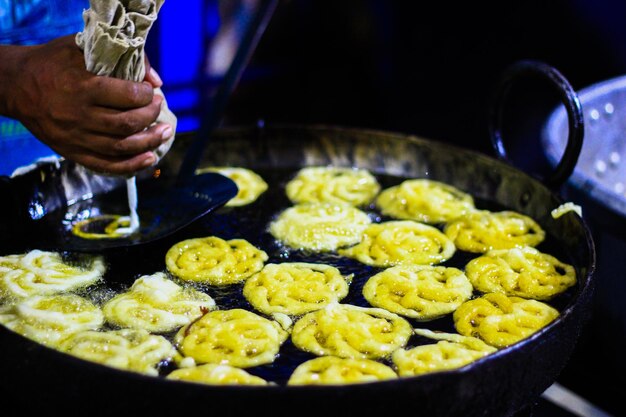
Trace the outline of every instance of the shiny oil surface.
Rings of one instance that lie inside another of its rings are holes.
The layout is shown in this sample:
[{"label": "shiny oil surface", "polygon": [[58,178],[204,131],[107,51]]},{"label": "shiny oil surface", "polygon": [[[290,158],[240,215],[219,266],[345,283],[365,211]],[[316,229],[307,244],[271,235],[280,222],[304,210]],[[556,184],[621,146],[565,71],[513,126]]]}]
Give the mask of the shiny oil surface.
[{"label": "shiny oil surface", "polygon": [[[340,302],[361,306],[369,306],[362,294],[362,287],[369,278],[383,269],[369,266],[331,252],[315,253],[292,249],[282,245],[268,231],[269,224],[281,211],[292,205],[284,191],[286,183],[295,176],[297,170],[283,169],[255,169],[269,184],[269,189],[253,203],[243,207],[222,207],[175,234],[157,242],[136,248],[126,248],[105,253],[108,268],[104,283],[85,291],[84,295],[101,304],[117,293],[126,289],[140,276],[165,270],[165,254],[169,247],[181,240],[197,237],[216,236],[226,240],[242,238],[267,252],[269,258],[266,263],[297,262],[325,263],[335,266],[345,275],[354,274],[348,295]],[[293,370],[302,362],[315,357],[311,354],[298,350],[289,339],[282,346],[279,354],[273,363],[246,369],[251,373],[278,384],[285,384]],[[219,287],[195,283],[184,283],[209,294],[214,299],[219,309],[240,308],[254,310],[242,295],[243,283]],[[408,318],[413,326],[448,332],[455,332],[451,314],[442,318],[427,322],[419,322]],[[569,263],[573,262],[558,245],[556,239],[548,234],[547,239],[536,248]],[[463,269],[467,262],[480,255],[457,250],[453,257],[441,265]],[[576,291],[574,287],[549,302],[560,310],[574,299]],[[375,176],[383,189],[398,184],[408,178],[381,174]],[[374,222],[392,220],[382,215],[372,204],[363,209]],[[475,200],[476,208],[498,211],[506,208],[494,203],[483,200]],[[407,347],[434,342],[419,336],[412,336]],[[164,376],[176,368],[174,363],[161,363],[160,374]],[[165,336],[173,340],[174,332]]]}]

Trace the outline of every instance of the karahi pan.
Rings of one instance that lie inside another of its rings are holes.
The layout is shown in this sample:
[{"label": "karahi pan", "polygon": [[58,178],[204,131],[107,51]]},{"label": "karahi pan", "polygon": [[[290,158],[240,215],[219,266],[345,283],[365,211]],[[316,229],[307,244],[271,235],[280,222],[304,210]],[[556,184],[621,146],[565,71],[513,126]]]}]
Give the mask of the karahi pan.
[{"label": "karahi pan", "polygon": [[[288,251],[276,244],[266,229],[267,221],[287,204],[282,185],[303,166],[324,165],[365,168],[381,178],[385,187],[407,178],[428,178],[450,184],[471,194],[479,206],[490,209],[511,209],[532,217],[545,229],[548,239],[539,248],[573,265],[577,275],[577,284],[551,302],[561,313],[556,320],[527,338],[462,368],[381,382],[330,386],[287,386],[283,382],[296,365],[310,357],[288,346],[272,365],[259,370],[258,374],[278,382],[270,386],[213,386],[175,381],[123,371],[84,361],[45,347],[0,327],[0,353],[3,359],[1,388],[6,408],[16,410],[15,416],[49,409],[68,414],[112,415],[119,412],[140,415],[177,415],[190,412],[206,412],[212,415],[246,415],[263,409],[272,415],[325,415],[512,416],[532,406],[541,393],[552,384],[567,363],[588,316],[593,289],[594,245],[584,220],[572,212],[555,219],[550,212],[564,203],[559,195],[542,182],[502,161],[468,150],[405,134],[329,126],[257,126],[227,128],[217,131],[208,145],[200,166],[243,166],[255,170],[268,180],[271,189],[246,208],[222,208],[166,239],[137,248],[124,248],[105,253],[109,269],[105,278],[113,286],[127,286],[136,276],[163,269],[165,251],[174,243],[186,238],[213,234],[229,239],[238,236],[264,248],[270,256],[269,262],[283,260],[318,260],[332,263],[344,272],[355,272],[352,290],[343,303],[365,304],[359,290],[363,280],[374,272],[372,268],[334,256],[314,256]],[[182,135],[159,167],[161,179],[176,174],[191,136]],[[4,239],[3,254],[37,247],[37,238],[26,231],[10,230],[19,239]],[[244,305],[235,292],[211,293],[222,308]],[[453,331],[448,317],[422,324],[434,330]],[[470,258],[462,253],[452,259],[450,265],[462,266]]]}]

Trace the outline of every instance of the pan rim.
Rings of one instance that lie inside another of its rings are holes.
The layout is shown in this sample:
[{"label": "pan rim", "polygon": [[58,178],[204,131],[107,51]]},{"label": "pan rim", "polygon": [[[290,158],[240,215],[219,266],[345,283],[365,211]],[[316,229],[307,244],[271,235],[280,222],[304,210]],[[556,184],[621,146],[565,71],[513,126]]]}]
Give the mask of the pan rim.
[{"label": "pan rim", "polygon": [[[149,383],[200,386],[202,390],[257,391],[288,391],[331,391],[338,387],[359,389],[373,386],[390,389],[400,384],[410,384],[428,379],[467,374],[489,363],[493,363],[524,347],[538,345],[546,336],[556,333],[556,328],[561,325],[573,315],[579,299],[590,294],[593,290],[593,280],[596,258],[595,247],[590,230],[584,218],[578,217],[576,221],[579,222],[585,234],[586,247],[589,257],[582,283],[579,287],[577,296],[566,305],[555,320],[543,328],[522,340],[488,355],[462,367],[425,374],[389,380],[355,384],[297,385],[262,385],[258,386],[238,385],[214,385],[168,379],[115,368],[88,361],[33,341],[0,325],[0,332],[8,331],[30,343],[34,344],[71,361],[77,361],[81,366],[94,367],[101,371]],[[498,164],[499,168],[524,177],[549,193],[556,201],[563,202],[562,197],[551,190],[537,179],[526,173],[502,161],[477,151],[446,143],[433,141],[419,136],[381,130],[331,125],[276,124],[264,127],[269,131],[273,129],[300,129],[347,133],[356,132],[397,139],[406,140],[472,156],[476,159]],[[232,126],[218,129],[221,133],[248,131],[256,128],[247,126]],[[183,141],[191,137],[184,134],[176,138]]]}]

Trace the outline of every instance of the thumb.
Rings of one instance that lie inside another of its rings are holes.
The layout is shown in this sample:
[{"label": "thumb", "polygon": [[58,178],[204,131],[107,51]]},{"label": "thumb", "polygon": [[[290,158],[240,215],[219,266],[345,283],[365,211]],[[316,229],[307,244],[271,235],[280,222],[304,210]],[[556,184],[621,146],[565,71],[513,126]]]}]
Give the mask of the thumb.
[{"label": "thumb", "polygon": [[163,86],[163,82],[158,74],[154,68],[150,64],[147,54],[145,57],[145,74],[144,81],[145,81],[151,84],[153,88],[159,88]]}]

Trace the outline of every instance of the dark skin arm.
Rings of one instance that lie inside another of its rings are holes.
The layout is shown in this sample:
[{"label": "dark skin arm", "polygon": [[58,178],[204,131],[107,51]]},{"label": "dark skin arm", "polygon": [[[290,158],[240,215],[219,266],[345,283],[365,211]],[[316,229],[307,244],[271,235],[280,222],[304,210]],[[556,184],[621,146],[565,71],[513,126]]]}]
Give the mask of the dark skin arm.
[{"label": "dark skin arm", "polygon": [[147,61],[146,79],[141,83],[94,75],[86,70],[82,51],[74,44],[74,35],[68,35],[42,45],[32,46],[0,46],[0,114],[19,120],[39,139],[60,155],[96,171],[114,174],[131,174],[154,164],[157,159],[152,152],[173,135],[171,126],[162,123],[151,126],[160,113],[162,98],[153,94],[153,88],[160,87],[162,83]]}]

